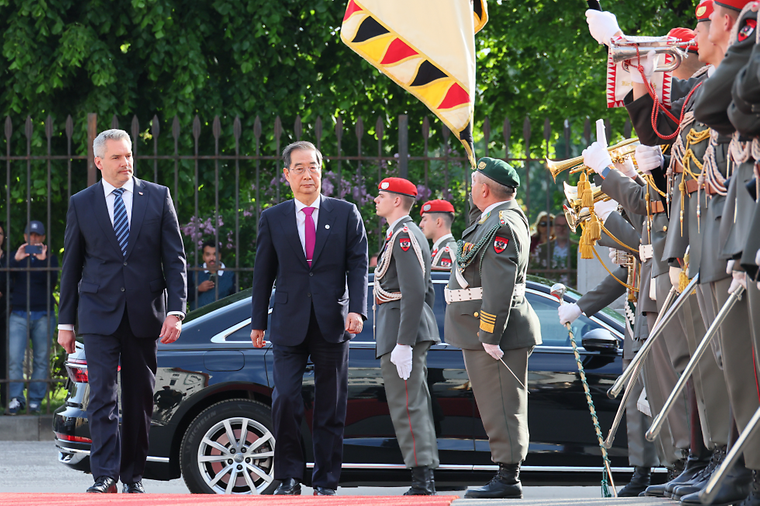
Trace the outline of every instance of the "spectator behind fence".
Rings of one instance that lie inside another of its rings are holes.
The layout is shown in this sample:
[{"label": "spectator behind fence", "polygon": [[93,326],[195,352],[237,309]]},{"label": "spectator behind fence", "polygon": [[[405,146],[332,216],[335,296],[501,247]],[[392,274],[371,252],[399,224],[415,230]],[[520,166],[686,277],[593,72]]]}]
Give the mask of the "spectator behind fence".
[{"label": "spectator behind fence", "polygon": [[[11,276],[13,291],[11,299],[11,313],[9,319],[9,379],[16,381],[9,384],[10,403],[6,414],[17,415],[27,404],[24,397],[23,368],[25,352],[30,339],[32,343],[33,362],[31,380],[46,380],[48,376],[49,352],[55,326],[54,300],[52,294],[57,282],[57,271],[41,271],[14,271]],[[26,227],[24,235],[25,242],[17,249],[14,257],[9,259],[9,267],[14,268],[57,268],[59,264],[56,255],[48,255],[48,249],[45,243],[45,227],[40,221],[31,221]],[[46,394],[47,383],[43,381],[31,381],[28,388],[29,405],[28,414],[36,414],[40,412],[41,403]]]},{"label": "spectator behind fence", "polygon": [[[6,311],[7,297],[7,272],[0,272],[0,381],[8,379],[6,374],[7,370],[7,315]],[[5,225],[0,221],[0,268],[7,267],[8,260],[5,251]],[[4,408],[8,400],[8,383],[0,383],[0,411]]]},{"label": "spectator behind fence", "polygon": [[[214,240],[208,240],[202,244],[202,256],[204,263],[200,266],[205,270],[191,273],[188,283],[188,300],[192,309],[196,309],[227,296],[235,292],[235,276],[233,272],[225,271],[225,266],[221,259],[221,248],[216,247]],[[196,285],[198,294],[197,301],[195,300],[196,292]]]},{"label": "spectator behind fence", "polygon": [[555,216],[545,211],[541,211],[537,217],[531,228],[531,237],[530,252],[532,257],[535,252],[536,248],[540,245],[545,243],[553,239],[552,226]]},{"label": "spectator behind fence", "polygon": [[575,258],[577,254],[577,242],[570,239],[570,230],[565,216],[561,214],[555,218],[552,234],[553,239],[537,246],[531,257],[531,270],[538,270],[537,274],[572,287],[576,287],[576,277],[575,272],[558,272],[554,273],[539,270],[551,269],[556,270],[568,270],[573,269],[576,263]]}]

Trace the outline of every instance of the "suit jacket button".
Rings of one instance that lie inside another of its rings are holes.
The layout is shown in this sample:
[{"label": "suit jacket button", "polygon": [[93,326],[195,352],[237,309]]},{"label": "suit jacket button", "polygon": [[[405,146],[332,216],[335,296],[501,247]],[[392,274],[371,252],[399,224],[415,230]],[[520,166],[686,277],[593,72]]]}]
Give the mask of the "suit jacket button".
[{"label": "suit jacket button", "polygon": [[313,277],[313,273],[311,271],[309,274],[310,277]]},{"label": "suit jacket button", "polygon": [[309,293],[311,292],[307,293],[307,297],[311,297],[311,293]]},{"label": "suit jacket button", "polygon": [[123,265],[126,266],[128,265],[127,262],[124,262]]},{"label": "suit jacket button", "polygon": [[125,292],[125,288],[123,287],[122,286],[120,290],[123,292]]}]

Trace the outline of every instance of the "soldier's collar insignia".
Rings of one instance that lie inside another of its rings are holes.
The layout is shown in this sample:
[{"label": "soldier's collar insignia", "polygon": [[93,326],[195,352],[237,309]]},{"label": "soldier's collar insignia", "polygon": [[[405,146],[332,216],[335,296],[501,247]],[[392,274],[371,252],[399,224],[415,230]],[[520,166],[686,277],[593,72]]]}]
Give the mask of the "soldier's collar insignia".
[{"label": "soldier's collar insignia", "polygon": [[479,224],[483,224],[489,217],[491,213],[490,211],[489,211],[482,216],[478,223]]},{"label": "soldier's collar insignia", "polygon": [[506,210],[503,210],[499,211],[499,221],[501,225],[506,225],[507,223],[507,212]]}]

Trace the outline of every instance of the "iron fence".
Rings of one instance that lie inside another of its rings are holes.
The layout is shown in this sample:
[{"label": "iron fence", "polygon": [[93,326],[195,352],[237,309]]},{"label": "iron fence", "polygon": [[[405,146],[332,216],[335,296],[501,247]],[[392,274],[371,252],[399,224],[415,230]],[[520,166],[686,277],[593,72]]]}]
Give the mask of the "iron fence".
[{"label": "iron fence", "polygon": [[[459,216],[453,228],[455,237],[463,230],[471,174],[466,157],[446,128],[426,117],[413,120],[402,114],[394,120],[379,118],[367,127],[360,116],[350,126],[340,117],[304,121],[299,115],[286,130],[280,117],[268,118],[269,128],[259,116],[247,119],[214,116],[208,123],[195,116],[187,127],[176,117],[162,124],[156,115],[143,125],[135,115],[129,122],[136,176],[166,185],[171,190],[185,240],[189,270],[194,276],[203,270],[200,247],[203,238],[213,239],[227,271],[235,276],[235,291],[251,286],[258,218],[262,209],[290,197],[282,175],[281,148],[295,140],[311,140],[324,154],[323,193],[355,202],[361,210],[370,239],[376,250],[382,242],[382,222],[374,213],[373,199],[379,180],[392,174],[417,182],[421,201],[434,197],[452,200]],[[3,347],[8,355],[10,338],[11,287],[25,281],[28,293],[25,309],[30,309],[31,277],[34,272],[46,272],[46,292],[56,296],[60,268],[52,258],[62,259],[66,210],[71,195],[98,181],[92,143],[99,130],[123,127],[117,115],[101,123],[95,113],[83,118],[66,117],[61,130],[50,116],[40,123],[27,117],[18,131],[10,117],[5,120],[5,191],[4,214],[5,252],[0,262],[0,290],[6,318],[0,326],[5,332]],[[495,128],[486,116],[475,148],[479,155],[501,158],[517,166],[523,182],[517,195],[531,219],[541,210],[549,212],[561,210],[561,181],[554,183],[544,165],[545,157],[564,159],[576,155],[591,139],[591,123],[587,117],[580,128],[572,129],[568,119],[557,130],[545,119],[541,140],[531,139],[532,125],[527,116],[522,122],[522,135],[514,135],[512,122],[506,117]],[[23,244],[23,229],[32,219],[44,222],[49,254],[43,267],[12,266],[16,245]],[[44,380],[53,387],[65,381],[60,347]],[[561,268],[536,268],[533,272],[549,277],[575,274],[575,264]],[[5,390],[10,382],[30,384],[28,357],[25,380],[8,380],[8,363],[0,363],[0,386]],[[56,315],[55,301],[48,298],[46,314]],[[631,126],[627,121],[621,135],[630,138]],[[50,412],[51,387],[45,409]],[[52,333],[54,321],[50,318],[47,329]],[[28,325],[33,316],[25,311]],[[552,267],[547,247],[547,266]],[[608,138],[613,138],[608,121]]]}]

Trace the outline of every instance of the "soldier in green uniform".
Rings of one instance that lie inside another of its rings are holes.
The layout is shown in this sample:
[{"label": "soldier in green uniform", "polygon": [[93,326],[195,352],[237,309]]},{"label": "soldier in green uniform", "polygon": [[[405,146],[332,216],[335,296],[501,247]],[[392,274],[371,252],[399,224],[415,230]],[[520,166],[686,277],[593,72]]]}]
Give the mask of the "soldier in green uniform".
[{"label": "soldier in green uniform", "polygon": [[456,241],[451,232],[451,228],[454,218],[455,211],[453,205],[445,200],[440,199],[427,201],[421,208],[420,212],[421,220],[419,226],[426,238],[434,242],[431,250],[432,270],[450,271],[453,261]]},{"label": "soldier in green uniform", "polygon": [[458,242],[455,261],[445,293],[448,305],[445,323],[445,336],[447,343],[462,348],[466,368],[470,379],[482,422],[489,439],[492,460],[500,466],[497,475],[484,487],[469,490],[464,497],[503,498],[522,498],[522,488],[519,478],[520,463],[526,458],[529,443],[527,383],[528,373],[528,359],[534,347],[541,343],[540,322],[525,296],[525,281],[529,258],[530,235],[528,221],[515,199],[516,190],[520,183],[518,173],[506,162],[491,158],[481,158],[472,177],[472,202],[482,214],[463,233],[462,240]]},{"label": "soldier in green uniform", "polygon": [[431,255],[425,236],[409,215],[417,194],[416,186],[408,180],[400,178],[385,178],[379,185],[379,192],[375,200],[377,214],[387,220],[389,224],[386,240],[379,257],[374,280],[376,317],[375,322],[376,355],[381,361],[381,368],[389,410],[405,465],[412,471],[412,485],[405,495],[435,495],[434,470],[439,464],[436,436],[433,421],[431,397],[427,381],[427,354],[431,345],[440,342],[439,332],[433,309],[435,295],[431,277]]}]

